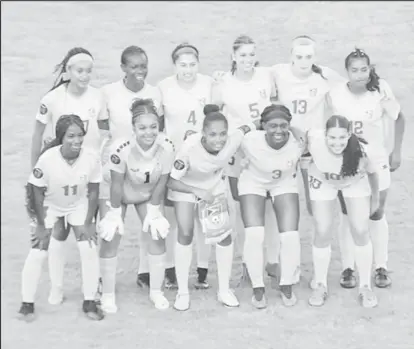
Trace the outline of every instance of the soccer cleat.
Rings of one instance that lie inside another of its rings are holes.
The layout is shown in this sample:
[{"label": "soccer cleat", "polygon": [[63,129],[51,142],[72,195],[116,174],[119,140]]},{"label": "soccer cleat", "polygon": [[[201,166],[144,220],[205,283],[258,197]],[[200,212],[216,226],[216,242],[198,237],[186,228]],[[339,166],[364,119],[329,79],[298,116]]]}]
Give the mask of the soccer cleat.
[{"label": "soccer cleat", "polygon": [[21,306],[18,313],[19,315],[19,319],[28,322],[32,322],[35,318],[34,307],[34,303],[22,302]]},{"label": "soccer cleat", "polygon": [[179,311],[185,311],[189,309],[190,307],[190,299],[189,294],[177,294],[174,305],[174,309],[178,310]]},{"label": "soccer cleat", "polygon": [[88,318],[92,320],[99,321],[103,319],[104,319],[104,315],[103,311],[99,308],[95,300],[84,300],[83,303],[82,307],[83,311]]},{"label": "soccer cleat", "polygon": [[380,267],[382,268],[377,268],[375,271],[375,276],[374,278],[376,287],[381,288],[385,288],[391,286],[392,282],[388,274],[388,271],[384,268]]},{"label": "soccer cleat", "polygon": [[327,287],[321,283],[318,283],[314,289],[312,294],[308,301],[311,306],[319,307],[324,305],[326,300],[328,296],[327,289]]},{"label": "soccer cleat", "polygon": [[374,292],[366,285],[364,286],[359,288],[359,293],[358,297],[361,304],[364,308],[373,308],[377,306],[378,305],[378,301],[376,296]]},{"label": "soccer cleat", "polygon": [[271,287],[275,289],[278,289],[279,287],[280,278],[279,265],[278,263],[267,263],[265,269],[265,270],[267,274],[271,279]]},{"label": "soccer cleat", "polygon": [[165,274],[164,287],[167,289],[176,289],[178,288],[176,276],[175,267],[171,267],[173,268],[169,268],[165,269]]},{"label": "soccer cleat", "polygon": [[152,291],[151,293],[150,291],[149,297],[156,309],[160,310],[164,310],[169,308],[169,302],[166,298],[161,291]]},{"label": "soccer cleat", "polygon": [[111,293],[103,293],[100,300],[101,308],[105,313],[112,314],[116,313],[118,309],[115,300],[115,294]]},{"label": "soccer cleat", "polygon": [[288,307],[294,306],[297,302],[297,299],[295,294],[293,293],[293,289],[292,285],[280,285],[281,297],[284,305]]},{"label": "soccer cleat", "polygon": [[198,266],[197,270],[198,276],[196,283],[194,285],[195,288],[198,289],[208,289],[210,286],[208,282],[207,281],[207,277],[208,269],[206,268],[199,268]]},{"label": "soccer cleat", "polygon": [[58,305],[62,303],[64,298],[62,290],[57,288],[52,288],[49,295],[48,300],[49,304],[54,305]]},{"label": "soccer cleat", "polygon": [[137,280],[136,282],[139,287],[144,288],[149,288],[150,286],[150,274],[148,273],[142,273],[137,275]]},{"label": "soccer cleat", "polygon": [[350,268],[347,268],[341,273],[340,284],[343,288],[348,288],[346,289],[355,288],[357,284],[356,276],[355,278],[354,272],[355,271]]},{"label": "soccer cleat", "polygon": [[218,297],[218,301],[224,305],[224,306],[232,308],[234,307],[238,307],[240,304],[237,298],[234,293],[230,290],[226,290],[228,291],[221,292],[219,291],[217,295]]},{"label": "soccer cleat", "polygon": [[263,309],[267,307],[267,300],[265,294],[265,288],[263,287],[262,287],[253,288],[252,304],[258,309]]}]

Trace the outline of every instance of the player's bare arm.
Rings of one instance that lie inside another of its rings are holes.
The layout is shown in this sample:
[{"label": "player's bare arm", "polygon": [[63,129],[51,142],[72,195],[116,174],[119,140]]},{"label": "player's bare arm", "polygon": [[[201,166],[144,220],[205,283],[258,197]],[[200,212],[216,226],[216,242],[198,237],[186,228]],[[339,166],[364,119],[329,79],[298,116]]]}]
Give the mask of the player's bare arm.
[{"label": "player's bare arm", "polygon": [[390,161],[390,168],[391,172],[395,171],[396,170],[400,167],[401,163],[401,152],[403,139],[405,128],[405,119],[404,114],[400,111],[398,115],[397,119],[395,123],[395,128],[394,133],[395,131],[394,140],[395,138],[394,146],[393,150],[390,156],[389,163]]},{"label": "player's bare arm", "polygon": [[116,172],[112,170],[111,171],[111,179],[110,198],[110,202],[112,207],[114,208],[118,208],[121,206],[123,193],[123,187],[125,174]]},{"label": "player's bare arm", "polygon": [[37,120],[36,120],[34,132],[32,137],[31,158],[31,162],[32,168],[36,165],[36,161],[37,162],[41,152],[43,137],[46,128],[46,124],[43,123]]},{"label": "player's bare arm", "polygon": [[159,205],[163,202],[165,195],[165,191],[167,187],[167,183],[169,179],[169,174],[166,174],[161,176],[156,185],[154,188],[153,193],[152,192],[150,203],[153,205]]}]

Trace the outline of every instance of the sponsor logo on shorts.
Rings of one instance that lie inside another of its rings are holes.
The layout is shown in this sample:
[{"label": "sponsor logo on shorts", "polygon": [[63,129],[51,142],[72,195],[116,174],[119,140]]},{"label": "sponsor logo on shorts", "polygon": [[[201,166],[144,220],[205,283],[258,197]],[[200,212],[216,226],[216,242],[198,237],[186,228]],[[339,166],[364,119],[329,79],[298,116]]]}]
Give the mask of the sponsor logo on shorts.
[{"label": "sponsor logo on shorts", "polygon": [[43,177],[43,173],[41,169],[39,168],[35,168],[34,167],[33,172],[34,177],[39,179]]},{"label": "sponsor logo on shorts", "polygon": [[184,161],[180,160],[175,160],[174,164],[174,168],[178,170],[183,170],[185,168],[185,164]]}]

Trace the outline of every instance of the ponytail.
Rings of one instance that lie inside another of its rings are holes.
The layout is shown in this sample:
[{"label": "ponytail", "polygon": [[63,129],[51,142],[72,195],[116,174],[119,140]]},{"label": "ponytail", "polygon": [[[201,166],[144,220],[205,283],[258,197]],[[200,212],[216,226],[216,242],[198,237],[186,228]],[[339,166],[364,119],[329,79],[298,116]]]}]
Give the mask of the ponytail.
[{"label": "ponytail", "polygon": [[63,143],[57,138],[55,138],[49,142],[46,143],[43,148],[40,154],[41,155],[47,151],[48,150],[61,144]]},{"label": "ponytail", "polygon": [[322,68],[320,67],[315,64],[313,64],[311,68],[314,73],[319,74],[324,80],[328,80],[326,78],[323,74]]},{"label": "ponytail", "polygon": [[380,92],[380,84],[379,80],[380,78],[378,74],[376,72],[374,67],[371,67],[370,73],[369,76],[370,79],[366,86],[367,90],[374,92],[375,91]]},{"label": "ponytail", "polygon": [[358,137],[354,134],[352,134],[349,139],[346,147],[343,152],[343,161],[341,169],[341,175],[350,177],[355,176],[358,172],[360,161],[364,156],[364,153],[361,144],[368,144],[364,139]]}]

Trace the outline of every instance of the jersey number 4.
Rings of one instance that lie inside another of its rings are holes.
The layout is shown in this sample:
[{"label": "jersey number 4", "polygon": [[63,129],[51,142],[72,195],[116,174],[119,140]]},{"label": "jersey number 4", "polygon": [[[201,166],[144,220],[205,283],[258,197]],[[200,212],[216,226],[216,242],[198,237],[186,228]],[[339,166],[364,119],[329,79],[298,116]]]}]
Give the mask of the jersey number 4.
[{"label": "jersey number 4", "polygon": [[298,114],[305,114],[307,111],[307,101],[305,100],[295,100],[292,102],[293,106],[293,113]]},{"label": "jersey number 4", "polygon": [[189,123],[193,123],[191,124],[196,125],[196,122],[195,111],[191,111],[187,121]]},{"label": "jersey number 4", "polygon": [[65,189],[64,190],[64,195],[66,196],[73,195],[77,195],[78,187],[79,186],[75,185],[71,186],[67,185],[61,188]]}]

